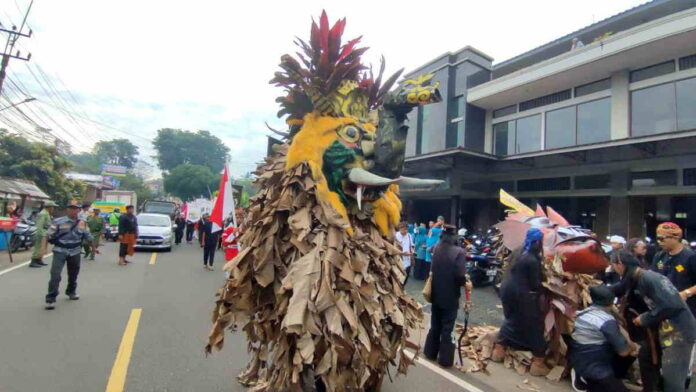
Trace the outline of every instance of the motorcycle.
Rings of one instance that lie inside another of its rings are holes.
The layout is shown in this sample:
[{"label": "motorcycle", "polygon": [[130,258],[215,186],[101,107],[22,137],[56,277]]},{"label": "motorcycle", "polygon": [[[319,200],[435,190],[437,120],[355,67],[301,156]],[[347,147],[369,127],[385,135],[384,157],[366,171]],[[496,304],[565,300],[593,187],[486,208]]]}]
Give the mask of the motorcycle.
[{"label": "motorcycle", "polygon": [[34,236],[37,230],[37,228],[34,222],[26,219],[22,219],[17,225],[14,230],[12,236],[10,240],[10,249],[13,253],[17,251],[21,248],[28,249],[33,246],[34,242]]},{"label": "motorcycle", "polygon": [[105,225],[104,234],[105,240],[116,241],[118,240],[118,226],[116,225],[112,226],[107,224]]}]

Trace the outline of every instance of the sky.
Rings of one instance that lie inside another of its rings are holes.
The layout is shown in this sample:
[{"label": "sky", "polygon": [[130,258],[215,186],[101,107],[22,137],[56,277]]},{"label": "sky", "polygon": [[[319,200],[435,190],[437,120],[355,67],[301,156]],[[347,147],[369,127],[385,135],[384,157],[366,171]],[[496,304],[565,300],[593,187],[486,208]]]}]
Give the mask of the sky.
[{"label": "sky", "polygon": [[[312,17],[317,19],[324,8],[331,22],[343,17],[348,18],[344,40],[362,35],[362,44],[371,48],[364,57],[364,62],[377,64],[381,55],[385,56],[388,74],[402,67],[409,71],[445,53],[471,45],[500,62],[644,2],[633,0],[548,1],[544,0],[472,1],[317,1],[129,0],[111,1],[77,0],[35,0],[28,18],[33,35],[17,42],[21,55],[32,54],[30,62],[11,59],[0,103],[0,126],[28,135],[39,136],[33,129],[38,125],[70,143],[74,152],[89,151],[96,141],[126,137],[139,147],[145,162],[155,162],[151,142],[160,128],[210,131],[230,148],[230,170],[235,177],[252,171],[265,154],[267,129],[265,123],[282,130],[284,122],[276,117],[278,107],[274,100],[282,91],[268,84],[283,54],[295,52],[294,37],[308,38]],[[0,22],[5,27],[18,25],[31,0],[0,0]],[[28,97],[38,99],[5,110],[1,109]]]}]

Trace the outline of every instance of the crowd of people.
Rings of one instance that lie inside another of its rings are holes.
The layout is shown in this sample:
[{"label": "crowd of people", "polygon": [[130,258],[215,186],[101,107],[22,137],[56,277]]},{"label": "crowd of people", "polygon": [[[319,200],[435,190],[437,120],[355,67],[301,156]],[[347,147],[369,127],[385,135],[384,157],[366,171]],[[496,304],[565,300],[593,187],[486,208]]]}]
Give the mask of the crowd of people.
[{"label": "crowd of people", "polygon": [[[118,228],[114,233],[114,239],[118,241],[118,266],[126,266],[134,261],[128,258],[134,255],[139,232],[138,221],[134,206],[127,205],[123,214],[118,207],[110,214],[102,214],[100,208],[87,203],[78,203],[74,201],[65,206],[66,215],[53,219],[52,217],[57,204],[47,200],[35,218],[36,230],[34,238],[31,260],[28,267],[39,268],[49,265],[43,261],[51,244],[53,255],[47,294],[45,298],[45,309],[54,309],[60,286],[62,270],[67,266],[68,285],[65,292],[70,300],[78,300],[77,283],[82,257],[93,261],[99,253],[101,237],[111,232],[106,227]],[[180,245],[185,236],[187,243],[197,240],[203,250],[203,263],[206,270],[212,271],[216,251],[224,248],[225,260],[231,260],[238,252],[237,238],[240,232],[235,228],[232,213],[224,220],[224,230],[215,230],[208,214],[203,214],[199,220],[190,221],[177,211],[174,224],[175,245]]]},{"label": "crowd of people", "polygon": [[[696,340],[696,255],[684,241],[682,229],[676,224],[667,222],[657,226],[657,246],[652,247],[642,239],[632,238],[627,241],[619,236],[611,236],[610,269],[597,277],[603,283],[590,287],[591,307],[578,312],[572,334],[564,337],[568,345],[568,357],[572,368],[573,382],[578,390],[619,392],[628,390],[622,380],[629,376],[629,371],[636,361],[643,392],[663,391],[667,392],[686,391],[689,386]],[[454,364],[455,346],[452,335],[460,304],[461,288],[471,291],[471,283],[467,281],[465,250],[460,246],[455,229],[440,217],[426,229],[425,224],[410,225],[404,221],[398,226],[397,243],[401,244],[406,283],[410,275],[421,280],[431,276],[431,323],[424,349],[424,356],[446,367]],[[490,359],[501,363],[509,349],[532,352],[530,375],[545,376],[552,370],[544,361],[549,349],[544,334],[545,315],[540,296],[542,292],[543,234],[537,229],[530,229],[526,234],[523,248],[515,252],[500,289],[504,319]]]}]

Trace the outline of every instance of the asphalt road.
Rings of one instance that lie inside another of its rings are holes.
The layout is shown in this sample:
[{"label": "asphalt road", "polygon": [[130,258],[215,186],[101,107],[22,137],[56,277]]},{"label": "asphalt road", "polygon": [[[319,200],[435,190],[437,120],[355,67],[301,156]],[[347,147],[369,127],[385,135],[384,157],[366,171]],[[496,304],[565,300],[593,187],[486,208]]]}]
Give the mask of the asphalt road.
[{"label": "asphalt road", "polygon": [[[49,311],[43,308],[49,274],[48,267],[33,269],[24,267],[0,271],[0,392],[44,392],[197,391],[245,391],[236,381],[234,376],[245,366],[247,358],[245,341],[242,334],[228,334],[224,351],[206,358],[203,351],[209,329],[215,291],[222,285],[224,277],[220,270],[223,260],[222,253],[217,254],[216,271],[210,272],[202,269],[201,250],[197,245],[183,245],[168,253],[137,252],[134,258],[135,263],[124,267],[117,266],[116,245],[110,242],[102,247],[96,261],[83,261],[78,283],[79,301],[69,301],[64,294],[66,278],[64,274],[56,309]],[[411,369],[408,376],[393,377],[393,383],[387,380],[382,391],[467,391],[493,390],[457,371],[445,371],[420,359],[417,366]],[[125,385],[119,384],[119,377]]]}]

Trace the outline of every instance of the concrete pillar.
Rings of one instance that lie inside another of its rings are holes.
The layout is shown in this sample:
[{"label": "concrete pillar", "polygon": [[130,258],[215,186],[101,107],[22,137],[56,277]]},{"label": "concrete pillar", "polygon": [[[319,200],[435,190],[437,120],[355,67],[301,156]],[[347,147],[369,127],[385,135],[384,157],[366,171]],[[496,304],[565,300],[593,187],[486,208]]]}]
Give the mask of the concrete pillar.
[{"label": "concrete pillar", "polygon": [[625,195],[620,197],[610,197],[609,206],[609,234],[612,235],[616,234],[624,237],[628,237],[629,207],[629,199]]},{"label": "concrete pillar", "polygon": [[630,238],[635,237],[642,238],[646,236],[645,214],[644,203],[645,199],[642,197],[631,197],[629,200],[629,223],[628,234]]},{"label": "concrete pillar", "polygon": [[452,196],[451,200],[450,201],[450,216],[448,222],[450,224],[456,226],[458,226],[459,209],[459,196]]},{"label": "concrete pillar", "polygon": [[492,110],[486,110],[485,122],[484,141],[484,152],[489,154],[493,154],[493,139],[492,114]]},{"label": "concrete pillar", "polygon": [[630,102],[629,79],[629,74],[628,70],[622,70],[611,75],[611,139],[614,140],[628,138],[630,127]]}]

